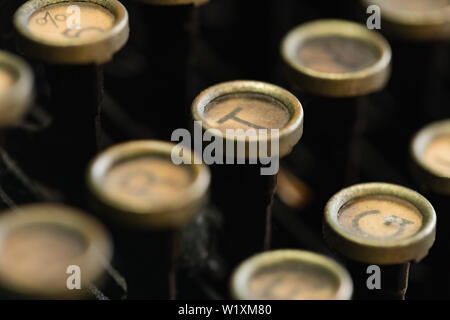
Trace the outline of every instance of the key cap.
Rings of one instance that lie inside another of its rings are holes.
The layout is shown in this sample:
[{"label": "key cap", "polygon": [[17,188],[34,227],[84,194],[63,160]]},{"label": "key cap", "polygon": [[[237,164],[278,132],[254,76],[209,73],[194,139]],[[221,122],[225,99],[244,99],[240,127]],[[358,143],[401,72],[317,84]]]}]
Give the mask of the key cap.
[{"label": "key cap", "polygon": [[54,0],[38,1],[32,0],[27,2],[18,9],[14,17],[14,24],[17,32],[19,48],[29,56],[37,60],[55,64],[72,65],[94,64],[99,65],[111,60],[113,56],[126,42],[128,38],[128,17],[125,7],[115,0],[89,1],[75,1],[71,3],[61,0]]},{"label": "key cap", "polygon": [[[128,15],[124,6],[116,0],[67,2],[62,0],[41,1],[31,0],[22,5],[14,14],[14,24],[16,31],[18,48],[38,65],[43,65],[50,89],[49,101],[46,106],[52,114],[53,118],[52,126],[40,135],[39,152],[45,156],[30,171],[42,174],[40,178],[55,187],[65,188],[70,197],[75,198],[79,196],[81,190],[70,190],[82,186],[81,178],[89,159],[97,153],[97,141],[100,137],[100,105],[103,93],[103,80],[102,65],[111,60],[116,52],[124,45],[128,38]],[[66,165],[69,162],[73,164],[72,170],[68,173]]]},{"label": "key cap", "polygon": [[[176,145],[154,140],[143,140],[116,145],[99,154],[90,165],[87,175],[87,183],[94,211],[102,214],[113,232],[119,259],[122,264],[119,268],[127,279],[130,299],[137,298],[164,299],[175,298],[176,292],[175,276],[179,254],[179,242],[183,228],[195,218],[207,204],[210,175],[207,166],[194,164],[175,165],[170,157]],[[186,152],[182,158],[190,161],[191,153]]]},{"label": "key cap", "polygon": [[366,7],[370,5],[377,5],[381,8],[382,29],[400,38],[405,38],[416,41],[445,40],[450,39],[450,4],[448,0],[388,0],[362,0],[362,4]]},{"label": "key cap", "polygon": [[362,25],[342,20],[317,20],[299,26],[290,31],[285,37],[281,45],[282,55],[290,73],[291,83],[305,91],[321,96],[330,97],[352,97],[365,95],[381,90],[385,85],[389,77],[391,53],[388,43],[379,34],[370,31]]},{"label": "key cap", "polygon": [[[224,216],[224,232],[222,246],[230,268],[245,258],[270,246],[270,233],[271,207],[278,169],[279,158],[286,156],[301,138],[303,130],[303,111],[300,102],[289,92],[272,84],[250,81],[236,81],[218,84],[207,89],[197,96],[192,105],[193,120],[201,123],[194,126],[196,144],[201,137],[200,126],[206,134],[223,143],[217,150],[214,159],[207,156],[208,145],[207,141],[203,150],[203,160],[212,165],[213,183],[212,197]],[[272,147],[278,143],[278,150]],[[252,237],[248,236],[251,229]],[[227,130],[237,130],[232,132]]]},{"label": "key cap", "polygon": [[450,119],[446,119],[429,124],[420,130],[414,137],[411,142],[411,155],[414,165],[413,172],[419,185],[425,190],[431,190],[432,192],[446,196],[450,196]]},{"label": "key cap", "polygon": [[297,250],[274,250],[255,255],[245,260],[236,268],[231,279],[231,295],[233,299],[240,300],[350,300],[353,292],[353,285],[350,275],[344,267],[328,257],[307,251]]},{"label": "key cap", "polygon": [[[435,240],[436,226],[436,214],[432,205],[420,194],[407,188],[396,185],[383,183],[366,183],[352,186],[340,191],[331,198],[325,207],[324,226],[324,237],[329,246],[347,259],[347,265],[354,281],[356,299],[404,299],[407,289],[409,266],[410,262],[418,262],[426,257]],[[377,265],[380,269],[381,288],[371,290],[368,286],[370,273],[367,272],[369,265]]]},{"label": "key cap", "polygon": [[0,284],[3,297],[22,299],[83,299],[91,297],[90,288],[100,288],[105,274],[105,266],[112,260],[113,248],[109,234],[98,221],[77,209],[55,204],[31,204],[12,208],[1,213],[0,226],[3,236],[0,242]]},{"label": "key cap", "polygon": [[[20,58],[14,55],[4,51],[0,51],[0,129],[3,130],[17,125],[21,122],[29,107],[33,99],[33,75],[31,70],[27,63]],[[0,145],[4,138],[0,136]]]}]

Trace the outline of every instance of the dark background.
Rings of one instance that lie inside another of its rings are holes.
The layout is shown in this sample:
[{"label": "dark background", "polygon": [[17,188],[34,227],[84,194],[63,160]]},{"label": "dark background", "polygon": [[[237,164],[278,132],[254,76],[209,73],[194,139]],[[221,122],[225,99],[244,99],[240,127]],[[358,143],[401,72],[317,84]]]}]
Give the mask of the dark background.
[{"label": "dark background", "polygon": [[[97,132],[99,150],[119,141],[147,138],[169,139],[172,130],[181,126],[189,126],[189,110],[191,102],[200,91],[212,85],[229,80],[246,79],[266,81],[291,89],[283,76],[279,52],[280,41],[289,30],[304,22],[321,18],[343,18],[364,23],[367,16],[357,1],[237,0],[213,0],[207,5],[197,8],[155,8],[123,0],[129,12],[131,33],[129,43],[104,67],[104,97],[102,101],[101,127]],[[393,74],[388,86],[382,91],[362,98],[355,121],[350,123],[346,117],[345,104],[341,103],[342,111],[334,110],[333,117],[327,116],[327,106],[314,111],[323,117],[323,122],[316,116],[308,123],[308,104],[321,108],[319,100],[295,92],[305,109],[305,136],[317,126],[326,124],[336,130],[348,126],[355,126],[351,137],[343,142],[342,157],[347,163],[346,171],[334,175],[334,161],[326,156],[326,152],[316,154],[312,147],[301,142],[290,156],[283,160],[283,166],[305,185],[305,204],[299,208],[290,207],[278,198],[274,207],[274,247],[294,247],[330,254],[321,235],[321,218],[325,201],[343,187],[361,182],[391,182],[418,190],[422,187],[413,180],[409,170],[409,140],[426,123],[450,117],[450,53],[448,43],[411,43],[386,35],[393,49]],[[55,199],[85,208],[83,192],[81,186],[75,191],[49,177],[54,173],[38,143],[50,126],[52,112],[48,105],[52,95],[46,70],[41,63],[28,59],[36,74],[36,104],[22,126],[8,133],[5,147],[9,154],[36,184],[39,191],[32,191],[6,164],[0,164],[0,186],[15,203],[24,203],[46,199],[42,194],[49,194]],[[436,256],[434,248],[426,259],[412,267],[407,299],[449,298],[448,287],[450,280],[446,268],[450,251],[446,255],[445,216],[450,210],[450,200],[424,192],[435,207],[438,217],[438,239],[443,247]],[[0,49],[17,53],[11,21],[14,10],[25,1],[0,0]],[[184,287],[194,288],[180,291],[187,298],[213,298],[214,286],[209,287],[208,280],[200,281],[196,278]],[[74,126],[73,136],[80,136],[89,122]],[[70,171],[71,163],[59,161],[61,173]],[[72,144],[82,148],[85,141],[73,137]],[[70,92],[83,96],[75,82]],[[4,200],[0,200],[0,207],[8,207]],[[217,289],[219,297],[227,293]]]}]

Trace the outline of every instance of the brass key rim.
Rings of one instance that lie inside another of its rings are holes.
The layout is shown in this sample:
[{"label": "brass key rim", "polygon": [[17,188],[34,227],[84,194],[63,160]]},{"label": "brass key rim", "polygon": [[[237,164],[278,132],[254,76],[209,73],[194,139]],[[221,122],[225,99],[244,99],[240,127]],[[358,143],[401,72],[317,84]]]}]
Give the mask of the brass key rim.
[{"label": "brass key rim", "polygon": [[244,261],[236,268],[231,277],[230,284],[231,297],[236,300],[255,300],[248,286],[249,281],[258,271],[271,266],[276,266],[285,263],[297,263],[300,265],[307,265],[316,267],[321,269],[330,276],[332,276],[338,285],[335,294],[335,300],[350,300],[353,292],[353,282],[347,270],[334,260],[323,255],[303,250],[296,250],[280,249],[257,254]]},{"label": "brass key rim", "polygon": [[[188,188],[178,194],[171,202],[155,204],[150,203],[144,207],[133,203],[118,200],[111,196],[104,190],[103,181],[107,173],[117,164],[147,156],[162,156],[171,161],[171,155],[177,146],[171,143],[152,140],[143,140],[124,143],[113,146],[99,154],[90,164],[87,173],[87,182],[88,188],[95,201],[100,205],[99,209],[116,221],[123,221],[134,227],[163,229],[172,228],[181,228],[192,220],[208,202],[210,179],[210,173],[207,165],[194,163],[187,164],[192,171],[192,181]],[[198,157],[193,152],[189,154],[185,153],[180,157],[187,163]]]},{"label": "brass key rim", "polygon": [[66,285],[66,279],[71,275],[64,272],[62,276],[63,282],[54,285],[38,286],[22,277],[21,281],[17,282],[13,281],[6,275],[1,262],[1,249],[0,253],[0,283],[7,290],[26,297],[43,298],[84,298],[89,294],[88,285],[100,285],[104,279],[106,266],[111,262],[113,251],[113,246],[110,234],[97,220],[82,211],[61,204],[41,203],[39,204],[32,204],[16,207],[3,212],[0,217],[0,249],[4,244],[9,234],[16,231],[34,226],[48,226],[62,228],[81,237],[86,244],[86,248],[80,256],[74,259],[74,265],[80,266],[81,274],[81,290],[69,290]]},{"label": "brass key rim", "polygon": [[418,183],[428,189],[430,189],[434,192],[445,195],[450,195],[450,175],[444,173],[434,168],[423,160],[423,155],[424,151],[428,145],[434,138],[445,135],[450,136],[450,119],[446,119],[440,121],[434,122],[419,130],[412,139],[410,145],[410,153],[413,163],[413,173]]},{"label": "brass key rim", "polygon": [[[300,87],[304,90],[319,95],[329,97],[352,97],[364,95],[378,91],[384,88],[390,76],[392,52],[389,44],[381,35],[376,32],[368,30],[366,27],[360,24],[343,20],[330,20],[325,19],[311,22],[300,25],[289,32],[282,41],[281,46],[281,55],[287,67],[288,75],[289,79],[294,86]],[[340,36],[365,42],[377,50],[379,56],[377,61],[370,66],[357,71],[340,73],[324,72],[312,69],[302,63],[297,57],[297,51],[301,44],[308,40],[326,36]]]},{"label": "brass key rim", "polygon": [[380,7],[381,11],[382,26],[384,24],[389,32],[402,38],[415,41],[419,41],[450,40],[450,3],[443,9],[436,9],[428,11],[423,10],[419,11],[408,12],[394,6],[386,6],[384,0],[362,0],[361,4],[366,7],[370,5],[376,5]]},{"label": "brass key rim", "polygon": [[[397,185],[386,183],[363,183],[346,188],[334,195],[327,203],[324,212],[324,220],[323,229],[325,239],[329,246],[346,257],[364,263],[374,263],[384,265],[407,263],[413,261],[417,262],[423,259],[427,255],[435,240],[436,226],[436,214],[434,209],[427,199],[420,194],[410,189]],[[354,235],[343,229],[338,220],[339,211],[344,206],[351,201],[356,199],[374,195],[379,196],[389,196],[403,200],[413,205],[422,215],[422,225],[418,232],[413,235],[406,238],[395,240],[390,239],[373,241],[375,240]]]},{"label": "brass key rim", "polygon": [[8,92],[0,97],[0,128],[9,127],[19,124],[28,110],[33,100],[33,95],[34,77],[31,69],[25,61],[19,57],[4,51],[0,51],[0,68],[3,66],[7,71],[12,73],[14,82]]},{"label": "brass key rim", "polygon": [[28,25],[29,18],[35,11],[45,7],[61,3],[68,3],[73,2],[70,0],[30,0],[21,6],[16,12],[13,20],[17,35],[17,44],[20,50],[32,58],[50,63],[59,64],[102,64],[110,61],[115,53],[124,46],[128,39],[129,31],[128,14],[124,6],[118,0],[76,0],[76,2],[83,2],[98,5],[110,11],[115,16],[115,22],[112,28],[94,39],[78,40],[56,41],[45,39],[35,35],[29,30]]},{"label": "brass key rim", "polygon": [[[221,83],[206,89],[197,96],[193,102],[191,109],[194,121],[201,121],[203,130],[210,130],[211,134],[218,137],[218,138],[246,144],[246,151],[249,150],[248,145],[250,142],[267,143],[269,151],[272,139],[278,139],[279,145],[279,157],[283,157],[290,153],[295,145],[300,141],[303,133],[304,112],[300,101],[290,92],[278,86],[264,82],[245,80],[238,80]],[[279,129],[279,135],[268,134],[267,139],[263,140],[258,137],[229,136],[211,126],[205,118],[205,110],[210,103],[221,97],[235,94],[260,94],[275,99],[285,106],[289,112],[290,119],[284,127]],[[270,155],[273,157],[278,155]],[[248,158],[248,151],[246,155]]]}]

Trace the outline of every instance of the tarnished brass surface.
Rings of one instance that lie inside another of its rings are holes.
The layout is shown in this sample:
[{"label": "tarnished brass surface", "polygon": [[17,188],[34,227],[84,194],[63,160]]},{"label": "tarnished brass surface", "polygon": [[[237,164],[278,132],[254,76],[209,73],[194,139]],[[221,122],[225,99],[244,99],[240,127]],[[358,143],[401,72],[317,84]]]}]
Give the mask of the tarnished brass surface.
[{"label": "tarnished brass surface", "polygon": [[[91,217],[76,209],[57,204],[33,204],[18,207],[2,212],[0,216],[0,285],[6,290],[25,297],[42,298],[83,298],[89,293],[88,288],[90,284],[100,284],[104,274],[104,268],[112,259],[113,248],[110,236],[101,224]],[[81,273],[81,290],[68,290],[66,283],[70,274],[66,274],[67,268],[72,265],[80,267]]]},{"label": "tarnished brass surface", "polygon": [[326,205],[324,221],[324,235],[328,245],[346,257],[364,263],[374,263],[386,265],[391,264],[400,264],[412,261],[419,261],[425,257],[435,240],[436,224],[436,215],[433,207],[423,196],[412,190],[396,185],[384,183],[366,183],[352,186],[342,190],[332,197]]},{"label": "tarnished brass surface", "polygon": [[450,196],[450,118],[429,124],[418,132],[412,139],[410,147],[410,154],[413,161],[413,172],[418,184],[437,193]]},{"label": "tarnished brass surface", "polygon": [[16,125],[20,122],[27,111],[33,99],[33,83],[34,81],[31,69],[25,61],[18,57],[9,53],[0,50],[0,128],[8,127]]},{"label": "tarnished brass surface", "polygon": [[[87,178],[88,187],[93,197],[107,214],[113,219],[124,221],[133,226],[145,228],[180,228],[189,222],[207,202],[210,179],[209,169],[204,164],[186,164],[176,165],[172,162],[171,154],[176,144],[157,141],[145,140],[120,144],[112,147],[99,154],[92,162],[88,169]],[[188,159],[192,154],[183,154],[183,159]]]},{"label": "tarnished brass surface", "polygon": [[362,0],[362,6],[367,7],[370,5],[377,5],[381,8],[382,29],[387,31],[392,34],[405,39],[417,41],[431,41],[442,40],[446,41],[450,40],[450,0]]},{"label": "tarnished brass surface", "polygon": [[[292,149],[299,141],[303,132],[303,109],[298,99],[289,92],[282,88],[268,83],[252,81],[233,81],[219,84],[205,90],[197,96],[192,105],[192,112],[194,120],[201,121],[204,130],[215,129],[212,135],[231,141],[245,143],[247,152],[249,143],[258,143],[266,142],[269,150],[272,139],[279,138],[279,156],[282,157],[290,153]],[[233,136],[227,135],[226,129],[241,129],[245,131],[249,129],[254,129],[254,134],[245,136],[237,134]],[[267,138],[259,135],[261,129],[279,129],[279,135],[273,134],[268,130]],[[223,121],[226,117],[233,114],[239,118],[239,122],[231,119]]]},{"label": "tarnished brass surface", "polygon": [[391,49],[387,41],[378,33],[368,30],[365,26],[352,22],[341,20],[318,20],[298,26],[288,33],[283,40],[281,46],[281,54],[286,66],[288,77],[293,87],[298,87],[305,91],[322,96],[333,97],[351,97],[364,95],[380,90],[385,86],[390,75],[391,65]]},{"label": "tarnished brass surface", "polygon": [[350,300],[352,295],[353,285],[350,276],[346,270],[336,262],[325,256],[310,252],[298,250],[275,250],[255,255],[241,263],[234,272],[231,279],[231,297],[238,300]]},{"label": "tarnished brass surface", "polygon": [[[102,64],[111,60],[114,54],[125,44],[128,39],[129,28],[128,23],[128,14],[124,6],[118,0],[79,0],[75,1],[61,0],[30,0],[20,7],[14,15],[14,25],[16,30],[18,47],[27,55],[33,58],[55,64]],[[80,10],[80,29],[69,28],[68,22],[73,20],[72,14],[68,15],[65,10],[72,5],[77,5]]]}]

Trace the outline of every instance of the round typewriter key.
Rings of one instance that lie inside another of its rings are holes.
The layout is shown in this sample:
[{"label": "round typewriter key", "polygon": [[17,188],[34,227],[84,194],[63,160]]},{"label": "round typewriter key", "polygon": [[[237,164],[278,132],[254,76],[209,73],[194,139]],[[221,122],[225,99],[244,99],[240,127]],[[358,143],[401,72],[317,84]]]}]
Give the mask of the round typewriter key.
[{"label": "round typewriter key", "polygon": [[[279,151],[274,151],[274,155],[282,157],[290,153],[292,149],[299,141],[303,132],[303,112],[301,104],[296,97],[289,92],[277,86],[268,83],[253,81],[233,81],[219,84],[209,88],[198,95],[191,106],[194,120],[200,122],[204,130],[216,129],[210,133],[227,141],[241,141],[248,144],[245,134],[252,136],[258,135],[257,143],[270,142],[270,138],[277,138],[279,142]],[[268,135],[265,139],[259,137],[262,130],[267,130]],[[271,130],[278,130],[278,134],[269,134]],[[252,158],[248,151],[244,157]],[[242,132],[251,129],[246,134]],[[234,153],[233,157],[238,155]]]},{"label": "round typewriter key", "polygon": [[[145,140],[120,144],[107,149],[94,159],[88,170],[87,181],[94,207],[108,216],[114,231],[119,259],[124,263],[123,270],[128,282],[130,298],[167,298],[174,295],[173,287],[169,288],[169,280],[168,276],[172,277],[179,245],[179,234],[207,204],[210,176],[208,168],[203,165],[174,164],[171,157],[175,144],[151,140]],[[183,153],[184,163],[190,163],[192,154]],[[143,281],[147,284],[142,286]],[[140,248],[136,253],[136,248]]]},{"label": "round typewriter key", "polygon": [[32,72],[28,65],[20,58],[6,52],[0,50],[0,128],[10,127],[18,124],[22,119],[32,101],[33,81],[33,77]]},{"label": "round typewriter key", "polygon": [[304,90],[314,94],[330,97],[351,97],[365,95],[382,89],[388,80],[390,72],[391,51],[387,42],[378,34],[369,30],[364,26],[351,22],[339,20],[320,20],[301,25],[287,34],[282,43],[282,56],[291,74],[292,81]]},{"label": "round typewriter key", "polygon": [[450,2],[447,0],[372,0],[363,0],[362,2],[365,6],[374,5],[378,5],[381,9],[382,13],[381,17],[383,26],[390,32],[402,38],[407,38],[413,40],[441,40],[450,38]]},{"label": "round typewriter key", "polygon": [[[209,183],[209,170],[203,165],[177,165],[172,162],[171,154],[175,144],[149,140],[132,142],[117,145],[108,149],[96,157],[90,166],[88,172],[88,185],[93,195],[97,198],[106,206],[110,208],[113,218],[125,220],[134,225],[146,228],[179,228],[185,225],[192,217],[206,202]],[[191,155],[185,155],[186,159]]]},{"label": "round typewriter key", "polygon": [[388,264],[405,263],[411,261],[419,261],[426,256],[434,241],[436,218],[434,210],[430,203],[421,195],[409,189],[396,185],[381,183],[368,183],[353,186],[342,190],[330,199],[325,210],[325,236],[330,245],[343,254],[355,260],[370,263]]},{"label": "round typewriter key", "polygon": [[[14,208],[2,213],[0,220],[0,281],[2,293],[8,297],[33,298],[86,298],[89,293],[88,288],[100,284],[103,277],[105,264],[109,262],[112,256],[112,244],[108,233],[96,220],[77,210],[60,205],[48,204],[34,204]],[[66,271],[76,265],[81,272],[80,282],[81,290],[69,290],[67,286],[69,275]]]},{"label": "round typewriter key", "polygon": [[243,300],[347,300],[351,299],[353,288],[352,281],[347,271],[341,266],[329,258],[311,252],[296,250],[275,250],[256,255],[246,260],[237,267],[231,279],[231,294],[234,299]]},{"label": "round typewriter key", "polygon": [[[101,6],[96,5],[92,3],[85,3],[81,2],[72,4],[67,3],[57,3],[35,11],[30,17],[28,21],[28,28],[31,33],[38,38],[53,41],[64,41],[73,38],[81,40],[90,41],[94,40],[106,32],[110,31],[113,26],[115,18],[111,12]],[[81,18],[79,23],[74,22],[73,28],[71,28],[70,22],[67,22],[67,12],[71,10],[67,8],[71,5],[77,5],[83,13],[83,25],[81,25]],[[63,33],[59,29],[58,22],[66,22]]]},{"label": "round typewriter key", "polygon": [[[103,96],[103,76],[102,65],[111,60],[114,54],[124,45],[128,38],[128,14],[123,5],[116,0],[83,0],[77,1],[55,0],[30,0],[21,6],[14,15],[14,24],[16,31],[18,48],[26,55],[43,65],[44,72],[38,81],[49,86],[49,94],[44,94],[45,105],[52,115],[53,121],[47,129],[37,135],[39,153],[45,155],[39,160],[26,165],[31,167],[28,171],[41,175],[36,178],[53,187],[64,189],[64,194],[74,202],[78,204],[83,183],[82,177],[88,162],[97,151],[100,137],[100,106]],[[67,163],[72,163],[72,170],[67,171]]]},{"label": "round typewriter key", "polygon": [[[342,190],[330,199],[325,209],[324,230],[324,235],[328,245],[350,260],[349,267],[354,276],[356,292],[359,298],[403,298],[406,293],[409,263],[413,261],[417,262],[423,259],[428,253],[435,240],[436,225],[436,215],[432,206],[424,197],[412,190],[396,185],[381,183],[368,183],[353,186]],[[381,268],[382,290],[369,290],[366,285],[367,275],[364,271],[364,264],[378,264]]]},{"label": "round typewriter key", "polygon": [[436,193],[449,196],[450,194],[450,119],[446,119],[428,125],[416,134],[411,143],[411,156],[414,162],[414,172],[419,184]]},{"label": "round typewriter key", "polygon": [[125,8],[117,0],[82,0],[78,1],[54,0],[46,0],[42,1],[32,0],[27,2],[19,8],[14,17],[14,22],[18,37],[18,44],[20,49],[29,56],[39,60],[54,64],[102,64],[112,59],[113,54],[124,45],[128,37],[128,16]]},{"label": "round typewriter key", "polygon": [[[225,234],[223,246],[231,266],[241,261],[245,258],[268,247],[270,243],[270,226],[271,206],[278,168],[279,158],[287,155],[301,138],[303,130],[303,111],[300,102],[289,92],[279,87],[267,83],[248,81],[234,81],[216,85],[202,92],[193,102],[192,109],[194,120],[200,122],[204,132],[223,142],[223,149],[216,150],[216,157],[221,158],[212,165],[213,175],[213,198],[225,216]],[[250,229],[255,236],[247,237]],[[270,159],[270,163],[262,161],[264,157]]]}]

